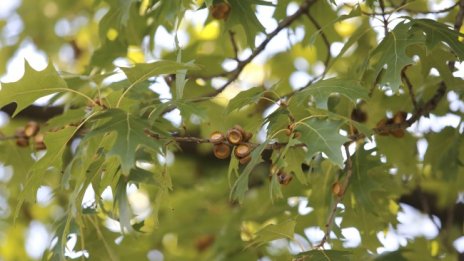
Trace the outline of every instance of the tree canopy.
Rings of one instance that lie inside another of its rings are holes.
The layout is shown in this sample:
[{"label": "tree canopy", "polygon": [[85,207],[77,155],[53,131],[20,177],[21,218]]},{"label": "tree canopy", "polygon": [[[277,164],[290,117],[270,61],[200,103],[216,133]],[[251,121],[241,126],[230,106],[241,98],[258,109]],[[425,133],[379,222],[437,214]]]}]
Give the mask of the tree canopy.
[{"label": "tree canopy", "polygon": [[[297,260],[464,260],[464,123],[464,42],[464,0],[450,1],[369,0],[363,1],[322,0],[95,0],[76,1],[52,0],[24,0],[13,3],[10,11],[0,15],[0,73],[2,77],[0,97],[0,260],[58,260],[79,258],[97,260]],[[418,215],[430,222],[438,233],[431,236],[421,232],[405,237],[400,232],[407,208],[422,211]],[[399,244],[393,249],[383,249],[383,238],[395,233]]]}]

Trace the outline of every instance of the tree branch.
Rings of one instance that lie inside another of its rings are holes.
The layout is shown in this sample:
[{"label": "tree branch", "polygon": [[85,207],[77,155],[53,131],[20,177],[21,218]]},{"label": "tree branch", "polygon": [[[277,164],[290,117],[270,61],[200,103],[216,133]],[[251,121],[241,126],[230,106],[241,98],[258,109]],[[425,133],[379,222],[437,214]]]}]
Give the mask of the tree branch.
[{"label": "tree branch", "polygon": [[306,13],[309,9],[311,5],[315,3],[318,0],[305,0],[300,6],[296,12],[282,20],[278,25],[276,29],[275,29],[269,34],[267,36],[263,42],[257,47],[247,59],[240,61],[237,66],[233,71],[229,72],[231,76],[225,84],[224,84],[214,92],[206,96],[213,97],[220,93],[239,77],[240,74],[247,65],[257,56],[263,51],[264,51],[267,45],[280,31],[289,26],[302,15]]},{"label": "tree branch", "polygon": [[323,41],[326,46],[327,50],[327,54],[326,58],[324,62],[325,68],[323,72],[320,77],[322,80],[326,74],[328,70],[329,63],[331,58],[330,45],[331,45],[326,35],[322,29],[322,28],[315,18],[311,15],[309,11],[306,14],[306,15],[320,33],[321,36]]},{"label": "tree branch", "polygon": [[406,69],[410,66],[406,66],[401,72],[401,76],[406,85],[408,89],[410,98],[414,108],[414,112],[415,111],[419,108],[418,107],[416,100],[415,95],[412,84],[411,83],[409,79],[406,74]]},{"label": "tree branch", "polygon": [[388,21],[386,17],[385,16],[385,9],[384,2],[383,0],[379,0],[379,3],[381,11],[381,15],[383,20],[384,28],[385,38],[388,34]]}]

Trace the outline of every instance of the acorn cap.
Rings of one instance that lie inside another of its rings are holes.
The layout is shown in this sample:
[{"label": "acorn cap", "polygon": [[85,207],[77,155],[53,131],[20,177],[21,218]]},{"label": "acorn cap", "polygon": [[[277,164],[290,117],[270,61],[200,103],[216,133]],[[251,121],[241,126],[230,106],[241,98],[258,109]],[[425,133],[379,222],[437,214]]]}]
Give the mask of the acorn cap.
[{"label": "acorn cap", "polygon": [[243,165],[248,164],[246,163],[250,162],[251,158],[251,155],[248,155],[244,157],[239,159],[239,163]]},{"label": "acorn cap", "polygon": [[250,146],[247,144],[241,144],[235,147],[234,153],[236,157],[241,158],[248,156],[250,154],[251,150]]},{"label": "acorn cap", "polygon": [[232,144],[239,144],[243,139],[243,135],[241,131],[235,128],[231,128],[233,129],[228,130],[227,135],[227,140]]},{"label": "acorn cap", "polygon": [[29,121],[24,128],[24,134],[26,137],[30,137],[34,136],[39,132],[40,128],[38,123],[34,121]]},{"label": "acorn cap", "polygon": [[220,132],[216,131],[212,133],[211,132],[210,138],[211,139],[209,139],[211,143],[215,144],[222,143],[225,139],[224,135]]},{"label": "acorn cap", "polygon": [[220,144],[215,144],[213,148],[213,152],[216,157],[220,159],[225,159],[229,157],[230,155],[231,150],[229,146],[228,145],[223,143],[218,143]]},{"label": "acorn cap", "polygon": [[247,142],[253,137],[253,133],[251,132],[245,132],[244,135],[244,141]]}]

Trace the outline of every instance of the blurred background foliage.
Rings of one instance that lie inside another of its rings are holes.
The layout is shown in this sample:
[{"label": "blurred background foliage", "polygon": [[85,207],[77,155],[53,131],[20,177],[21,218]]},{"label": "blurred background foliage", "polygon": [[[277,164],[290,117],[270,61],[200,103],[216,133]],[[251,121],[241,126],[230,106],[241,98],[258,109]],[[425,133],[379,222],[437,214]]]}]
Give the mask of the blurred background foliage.
[{"label": "blurred background foliage", "polygon": [[[464,175],[463,96],[463,36],[452,30],[453,25],[462,32],[463,1],[389,0],[346,1],[192,0],[8,0],[10,8],[0,16],[0,72],[2,76],[0,144],[0,260],[60,259],[125,260],[463,260]],[[209,143],[179,142],[172,138],[180,136],[206,138],[214,131],[225,132],[237,124],[253,134],[252,142],[301,142],[309,148],[275,149],[253,154],[250,172],[243,166],[233,156],[223,161],[216,158]],[[378,127],[382,119],[392,119],[399,111],[420,118],[400,134],[374,135],[369,131]],[[352,173],[347,190],[342,192],[343,202],[337,206],[335,184],[348,179],[340,147],[350,136],[364,133],[369,138],[357,139],[350,145]],[[32,121],[38,124],[46,140],[31,138],[26,145],[18,143],[18,134]],[[315,248],[321,241],[333,210],[336,220],[323,251]],[[319,128],[330,145],[312,144],[314,136],[305,126]],[[301,137],[287,136],[281,131],[300,121]],[[442,82],[446,85],[445,94],[433,104],[428,103],[438,92]],[[13,91],[26,86],[38,93],[21,95]],[[294,178],[283,182],[273,169],[276,165],[279,171]],[[70,90],[43,90],[50,83]],[[141,134],[147,129],[156,134],[154,139]],[[295,16],[306,4],[308,12]],[[333,91],[323,93],[326,86],[335,86]],[[23,70],[24,58],[32,67]],[[131,136],[131,142],[124,143],[123,135]],[[179,62],[154,64],[158,60]],[[321,114],[323,119],[306,119]],[[412,232],[404,228],[416,224]],[[261,51],[262,42],[271,40]],[[319,86],[322,93],[311,91]],[[401,74],[406,73],[409,85]],[[361,111],[361,118],[352,115]],[[284,24],[293,15],[295,19]]]}]

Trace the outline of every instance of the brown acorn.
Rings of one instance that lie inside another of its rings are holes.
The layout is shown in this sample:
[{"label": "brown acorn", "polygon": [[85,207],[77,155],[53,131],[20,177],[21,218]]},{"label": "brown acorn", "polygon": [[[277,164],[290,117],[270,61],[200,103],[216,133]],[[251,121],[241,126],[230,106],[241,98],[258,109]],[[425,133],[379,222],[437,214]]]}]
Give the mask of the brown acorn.
[{"label": "brown acorn", "polygon": [[251,155],[248,155],[244,157],[239,159],[239,163],[243,165],[248,164],[246,163],[250,162],[251,158]]},{"label": "brown acorn", "polygon": [[205,234],[207,235],[202,235],[196,239],[195,244],[195,248],[200,252],[202,252],[208,248],[213,244],[215,240],[215,236],[211,234]]},{"label": "brown acorn", "polygon": [[228,4],[224,2],[220,2],[222,3],[217,3],[212,5],[210,8],[210,12],[212,17],[218,20],[223,20],[227,19],[231,10],[231,6]]},{"label": "brown acorn", "polygon": [[42,133],[38,133],[38,134],[34,136],[34,146],[35,150],[42,150],[46,149],[46,146],[44,142],[44,137]]},{"label": "brown acorn", "polygon": [[249,132],[245,132],[244,134],[244,138],[243,136],[245,142],[247,142],[253,137],[253,133]]},{"label": "brown acorn", "polygon": [[365,112],[358,108],[356,108],[352,110],[350,118],[355,121],[360,122],[362,123],[367,121],[367,114]]},{"label": "brown acorn", "polygon": [[249,145],[247,144],[241,144],[235,147],[234,153],[237,158],[243,158],[249,155],[251,151],[251,149]]},{"label": "brown acorn", "polygon": [[210,139],[209,139],[211,143],[215,144],[222,143],[225,139],[224,135],[220,132],[216,131],[214,132],[210,135]]},{"label": "brown acorn", "polygon": [[402,129],[398,128],[400,129],[390,130],[390,134],[397,138],[400,138],[404,137],[405,133],[404,129]]},{"label": "brown acorn", "polygon": [[380,120],[376,125],[377,131],[378,129],[377,134],[384,136],[390,135],[388,130],[385,130],[386,125],[387,127],[388,119],[384,118]]},{"label": "brown acorn", "polygon": [[291,181],[293,178],[292,176],[284,172],[280,172],[276,175],[278,175],[278,180],[281,185],[288,185]]},{"label": "brown acorn", "polygon": [[16,140],[16,145],[20,147],[28,147],[29,145],[29,140],[26,138],[22,137],[18,137]]},{"label": "brown acorn", "polygon": [[395,114],[393,118],[393,123],[397,124],[401,124],[402,123],[406,120],[407,116],[407,113],[403,111],[399,111],[396,113]]},{"label": "brown acorn", "polygon": [[29,121],[26,125],[24,129],[24,135],[27,137],[31,137],[35,135],[39,132],[40,128],[38,123],[34,121]]},{"label": "brown acorn", "polygon": [[335,182],[332,186],[332,191],[334,195],[339,197],[343,196],[344,193],[343,190],[342,186],[339,181]]},{"label": "brown acorn", "polygon": [[221,143],[217,144],[215,144],[213,148],[213,152],[216,157],[220,159],[225,159],[229,157],[231,152],[231,151],[230,147],[227,144]]},{"label": "brown acorn", "polygon": [[235,128],[234,128],[227,130],[227,140],[232,144],[236,144],[234,145],[241,143],[243,139],[243,135],[241,131]]}]

